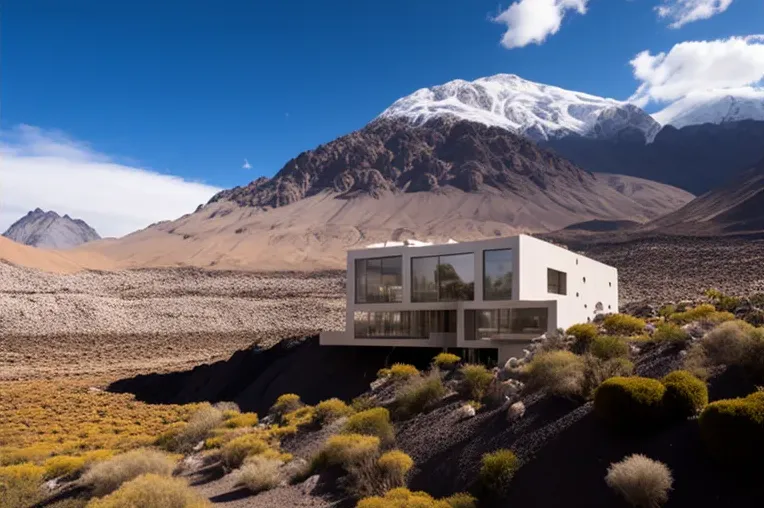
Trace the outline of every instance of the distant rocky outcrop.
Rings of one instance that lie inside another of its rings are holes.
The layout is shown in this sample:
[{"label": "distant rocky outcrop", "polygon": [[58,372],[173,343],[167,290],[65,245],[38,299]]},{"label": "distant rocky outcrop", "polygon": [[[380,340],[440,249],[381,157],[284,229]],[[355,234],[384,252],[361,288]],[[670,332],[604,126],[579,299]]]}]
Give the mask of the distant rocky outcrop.
[{"label": "distant rocky outcrop", "polygon": [[72,248],[101,238],[97,232],[81,219],[72,219],[68,215],[60,216],[54,211],[44,211],[38,208],[26,215],[10,226],[3,236],[21,244],[35,247],[57,249],[63,249]]}]

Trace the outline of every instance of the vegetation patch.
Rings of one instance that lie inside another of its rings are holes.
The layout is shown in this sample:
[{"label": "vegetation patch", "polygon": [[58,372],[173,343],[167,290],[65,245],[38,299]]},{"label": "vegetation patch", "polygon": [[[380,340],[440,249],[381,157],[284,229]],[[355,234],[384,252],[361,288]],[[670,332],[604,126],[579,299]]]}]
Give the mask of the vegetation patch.
[{"label": "vegetation patch", "polygon": [[627,336],[638,335],[642,333],[646,326],[646,322],[642,319],[626,314],[612,314],[605,317],[603,324],[604,328],[609,334]]},{"label": "vegetation patch", "polygon": [[315,406],[314,418],[320,425],[325,425],[344,417],[349,416],[355,413],[354,409],[338,398],[333,398],[321,402]]},{"label": "vegetation patch", "polygon": [[463,395],[467,398],[475,400],[481,400],[485,395],[486,391],[494,378],[493,374],[483,365],[470,364],[461,367],[460,372],[462,374],[461,389]]},{"label": "vegetation patch", "polygon": [[286,414],[297,410],[303,405],[298,395],[291,393],[289,394],[284,394],[278,397],[275,403],[270,407],[270,413],[279,418]]},{"label": "vegetation patch", "polygon": [[652,337],[655,342],[670,342],[679,343],[688,341],[690,339],[690,335],[677,324],[666,322],[658,325]]},{"label": "vegetation patch", "polygon": [[232,473],[235,485],[245,488],[254,493],[272,489],[278,486],[281,480],[280,468],[284,463],[277,459],[257,455],[246,458],[241,467]]},{"label": "vegetation patch", "polygon": [[590,345],[589,352],[594,356],[602,360],[609,360],[622,357],[628,357],[629,353],[629,345],[624,339],[614,336],[598,336],[593,339]]},{"label": "vegetation patch", "polygon": [[165,453],[148,449],[140,449],[121,454],[96,464],[87,471],[83,477],[83,483],[91,487],[94,496],[100,497],[115,491],[124,483],[146,474],[150,474],[162,476],[170,476],[176,464],[175,459]]},{"label": "vegetation patch", "polygon": [[392,450],[384,454],[375,460],[371,458],[354,464],[349,467],[350,491],[356,497],[360,498],[383,494],[393,489],[405,486],[406,476],[414,464],[413,459],[403,452],[398,450]]},{"label": "vegetation patch", "polygon": [[424,411],[441,400],[447,391],[443,383],[439,373],[436,369],[424,378],[415,378],[408,381],[399,391],[394,404],[395,411],[398,416],[403,418],[418,414]]},{"label": "vegetation patch", "polygon": [[92,500],[86,508],[165,508],[169,507],[178,508],[209,508],[211,504],[190,487],[181,479],[168,477],[152,474],[146,474],[125,483],[117,491],[101,499]]},{"label": "vegetation patch", "polygon": [[583,352],[588,350],[589,346],[599,332],[598,328],[595,324],[589,323],[581,323],[570,326],[566,331],[566,335],[573,336],[576,341],[576,347],[579,351]]},{"label": "vegetation patch", "polygon": [[31,506],[39,500],[41,496],[40,485],[43,479],[45,472],[45,468],[32,464],[26,463],[0,467],[0,506],[15,507]]},{"label": "vegetation patch", "polygon": [[317,467],[326,466],[341,466],[346,468],[372,458],[378,455],[380,446],[380,438],[373,436],[358,434],[341,434],[339,435],[331,436],[326,442],[322,450],[315,460]]},{"label": "vegetation patch", "polygon": [[530,389],[543,389],[552,395],[567,397],[577,397],[583,395],[585,376],[585,363],[583,358],[568,351],[553,351],[537,354],[526,368],[527,384]]},{"label": "vegetation patch", "polygon": [[611,464],[605,479],[608,485],[629,503],[632,507],[645,508],[658,508],[668,500],[668,495],[673,483],[672,474],[668,467],[662,463],[642,455],[636,454],[630,456],[619,462]]},{"label": "vegetation patch", "polygon": [[613,377],[627,377],[632,375],[634,370],[634,365],[628,358],[618,357],[607,360],[603,360],[590,354],[584,355],[584,382],[582,395],[587,398],[591,397],[596,389],[602,382]]},{"label": "vegetation patch", "polygon": [[734,316],[731,312],[717,311],[715,306],[710,304],[703,304],[687,310],[683,312],[676,312],[669,317],[670,321],[680,324],[686,324],[695,321],[702,321],[719,324],[727,321],[734,320]]},{"label": "vegetation patch", "polygon": [[409,364],[399,363],[394,363],[389,370],[389,374],[392,379],[397,381],[404,380],[417,376],[420,374],[419,370],[414,366]]},{"label": "vegetation patch", "polygon": [[481,462],[481,468],[479,474],[479,480],[482,486],[492,493],[501,493],[507,488],[517,470],[519,469],[520,463],[513,451],[505,449],[501,449],[495,452],[483,455]]},{"label": "vegetation patch", "polygon": [[662,402],[666,387],[659,381],[654,379],[638,377],[615,377],[605,381],[596,389],[594,399],[594,409],[597,414],[610,424],[619,428],[633,430],[639,430],[647,428],[659,422],[662,415]]},{"label": "vegetation patch", "polygon": [[50,457],[43,464],[45,471],[44,479],[52,479],[62,477],[71,477],[80,473],[85,467],[87,462],[85,457],[80,456],[76,457],[64,455]]},{"label": "vegetation patch", "polygon": [[390,414],[388,410],[384,408],[378,407],[357,413],[349,417],[343,428],[342,432],[346,434],[358,434],[378,437],[384,447],[394,442],[395,434],[395,430],[390,420]]},{"label": "vegetation patch", "polygon": [[696,415],[699,412],[708,404],[708,390],[705,383],[687,371],[674,371],[663,378],[662,382],[666,388],[664,395],[663,402],[664,407],[669,415],[679,418],[685,418]]},{"label": "vegetation patch", "polygon": [[733,464],[760,464],[761,458],[764,454],[764,392],[757,392],[745,398],[722,400],[711,403],[701,413],[699,421],[701,435],[709,450],[716,456]]},{"label": "vegetation patch", "polygon": [[231,416],[225,420],[225,426],[229,428],[233,428],[254,427],[259,423],[259,419],[257,413],[251,412],[246,413],[241,413],[235,414]]},{"label": "vegetation patch", "polygon": [[357,508],[474,508],[477,506],[475,498],[467,494],[458,494],[441,500],[437,500],[430,495],[424,492],[412,492],[405,488],[397,488],[389,491],[383,496],[376,496],[363,499],[358,503]]},{"label": "vegetation patch", "polygon": [[270,448],[268,443],[255,434],[247,434],[232,440],[223,446],[221,450],[221,459],[225,467],[229,469],[235,469],[242,465],[245,459],[250,456],[261,454]]},{"label": "vegetation patch", "polygon": [[455,368],[461,362],[461,358],[457,355],[450,353],[440,353],[433,358],[433,363],[437,368],[445,370],[450,370]]}]

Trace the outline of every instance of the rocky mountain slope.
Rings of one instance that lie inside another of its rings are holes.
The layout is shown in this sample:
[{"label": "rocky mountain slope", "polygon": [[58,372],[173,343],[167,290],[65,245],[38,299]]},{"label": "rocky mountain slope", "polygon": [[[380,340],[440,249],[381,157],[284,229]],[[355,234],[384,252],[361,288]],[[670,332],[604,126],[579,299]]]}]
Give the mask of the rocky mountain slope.
[{"label": "rocky mountain slope", "polygon": [[726,185],[702,195],[677,211],[649,223],[644,227],[663,232],[675,232],[687,234],[708,235],[716,232],[733,233],[764,231],[764,158],[756,166],[736,177]]},{"label": "rocky mountain slope", "polygon": [[449,117],[507,129],[538,141],[576,134],[598,138],[614,136],[623,130],[633,130],[641,133],[649,140],[660,130],[660,124],[641,109],[623,102],[533,82],[511,74],[499,74],[471,81],[456,80],[437,86],[422,89],[398,100],[379,116],[383,119],[404,119],[416,125],[422,125],[433,119]]},{"label": "rocky mountain slope", "polygon": [[248,185],[221,192],[205,207],[176,221],[160,224],[121,239],[84,245],[76,251],[98,253],[115,260],[119,266],[173,266],[183,264],[206,267],[261,269],[308,269],[345,267],[345,250],[385,240],[411,238],[438,240],[464,240],[558,229],[573,223],[595,219],[630,219],[644,222],[678,208],[694,197],[679,189],[632,177],[591,174],[529,141],[504,129],[443,118],[416,127],[405,121],[380,119],[361,130],[307,152],[288,162],[272,179],[259,179]]},{"label": "rocky mountain slope", "polygon": [[663,128],[656,136],[652,143],[646,143],[645,138],[635,135],[623,135],[606,139],[595,139],[590,137],[572,136],[547,141],[542,144],[587,170],[598,172],[615,172],[649,179],[680,187],[696,194],[702,194],[725,183],[730,176],[747,170],[764,157],[764,121],[745,120],[745,121],[686,126],[680,129],[669,126]]},{"label": "rocky mountain slope", "polygon": [[35,247],[57,249],[66,249],[78,246],[101,238],[96,231],[81,219],[73,219],[66,215],[62,217],[53,211],[44,211],[38,208],[26,215],[10,226],[3,236],[21,244]]},{"label": "rocky mountain slope", "polygon": [[691,94],[673,103],[661,111],[653,115],[653,118],[663,125],[669,125],[679,128],[689,125],[698,125],[706,123],[718,124],[743,120],[764,120],[764,89],[750,88],[742,88],[733,90],[704,92]]}]

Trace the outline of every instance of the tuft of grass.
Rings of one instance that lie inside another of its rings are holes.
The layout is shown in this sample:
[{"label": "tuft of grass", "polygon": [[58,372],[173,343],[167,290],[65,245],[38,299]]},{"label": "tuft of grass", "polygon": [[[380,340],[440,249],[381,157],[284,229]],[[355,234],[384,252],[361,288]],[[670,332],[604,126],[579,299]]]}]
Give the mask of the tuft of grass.
[{"label": "tuft of grass", "polygon": [[203,498],[184,481],[178,478],[173,478],[152,474],[147,474],[138,477],[126,483],[113,493],[101,499],[92,500],[87,506],[87,508],[175,508],[207,508],[211,506],[208,500]]},{"label": "tuft of grass", "polygon": [[671,471],[665,464],[651,459],[643,455],[634,454],[619,462],[612,463],[605,478],[607,484],[620,495],[632,506],[642,508],[658,508],[668,500],[668,494],[671,489],[673,482]]},{"label": "tuft of grass", "polygon": [[140,449],[130,451],[95,464],[85,473],[82,480],[84,484],[91,487],[94,496],[99,497],[110,493],[118,489],[122,484],[145,474],[151,474],[163,476],[170,476],[177,462],[168,454],[153,450]]},{"label": "tuft of grass", "polygon": [[269,444],[256,434],[246,434],[232,440],[223,446],[221,450],[221,459],[225,467],[229,469],[235,469],[242,465],[242,464],[247,457],[263,453],[270,448]]},{"label": "tuft of grass", "polygon": [[467,493],[458,493],[443,499],[444,502],[451,508],[477,508],[477,499],[473,496]]},{"label": "tuft of grass", "polygon": [[414,366],[409,364],[399,363],[395,363],[390,367],[389,372],[390,377],[394,380],[398,381],[402,380],[406,380],[419,375],[420,373],[418,369]]},{"label": "tuft of grass", "polygon": [[493,374],[483,365],[475,364],[469,364],[461,367],[460,372],[463,376],[461,390],[464,396],[470,399],[480,400],[484,397],[489,386],[494,378]]},{"label": "tuft of grass", "polygon": [[594,356],[602,360],[609,360],[621,357],[628,357],[629,353],[629,347],[627,342],[622,338],[614,336],[597,336],[590,344],[589,352]]},{"label": "tuft of grass", "polygon": [[585,378],[582,395],[587,398],[591,397],[596,389],[606,380],[615,377],[627,377],[632,375],[634,370],[634,364],[626,358],[619,357],[608,360],[603,360],[588,354],[584,356],[585,372]]},{"label": "tuft of grass", "polygon": [[281,474],[280,469],[283,464],[280,460],[256,455],[246,459],[241,467],[232,473],[235,485],[245,488],[254,493],[257,493],[277,487],[281,481]]},{"label": "tuft of grass", "polygon": [[604,329],[610,334],[627,336],[638,335],[642,333],[646,326],[646,322],[642,319],[626,314],[612,314],[605,317],[603,324]]},{"label": "tuft of grass", "polygon": [[317,422],[322,425],[326,425],[343,417],[349,416],[355,413],[354,409],[338,398],[333,398],[321,402],[315,406],[315,410],[314,417]]},{"label": "tuft of grass", "polygon": [[270,413],[280,418],[286,414],[297,410],[303,405],[298,395],[291,393],[287,394],[284,394],[278,397],[275,403],[270,407]]},{"label": "tuft of grass", "polygon": [[375,460],[372,457],[349,466],[349,491],[354,497],[361,498],[376,495],[381,495],[392,489],[405,486],[406,476],[414,464],[413,460],[406,454],[398,450],[391,450]]},{"label": "tuft of grass", "polygon": [[658,325],[652,337],[654,341],[661,342],[685,342],[690,339],[690,335],[678,325],[669,322],[665,323],[662,323]]},{"label": "tuft of grass", "polygon": [[429,407],[438,402],[446,394],[446,390],[438,371],[434,370],[425,378],[412,378],[400,389],[394,403],[395,411],[399,417],[408,417],[423,412]]},{"label": "tuft of grass", "polygon": [[388,410],[384,408],[379,407],[357,413],[349,417],[342,430],[344,434],[358,434],[378,437],[384,447],[394,442],[395,434],[395,430],[390,420],[390,414]]},{"label": "tuft of grass", "polygon": [[461,360],[460,356],[450,353],[440,353],[433,358],[433,363],[437,368],[445,370],[449,370],[453,369],[458,365]]},{"label": "tuft of grass", "polygon": [[223,424],[224,418],[222,411],[208,404],[204,404],[193,413],[186,425],[177,425],[174,429],[170,429],[157,440],[157,444],[169,451],[183,453],[188,453],[199,443],[203,441],[209,437],[211,431]]},{"label": "tuft of grass", "polygon": [[481,468],[479,474],[479,480],[482,485],[492,493],[499,493],[504,491],[508,486],[519,467],[520,463],[515,454],[511,450],[501,449],[495,452],[483,455],[481,462]]},{"label": "tuft of grass", "polygon": [[374,408],[379,406],[377,400],[373,397],[369,395],[364,394],[357,397],[352,400],[350,404],[354,411],[359,412]]},{"label": "tuft of grass", "polygon": [[339,435],[331,436],[327,441],[316,459],[319,467],[323,465],[330,466],[340,466],[346,469],[353,465],[373,458],[378,455],[380,446],[380,438],[373,436],[358,434],[341,434]]},{"label": "tuft of grass", "polygon": [[545,389],[549,394],[564,397],[581,397],[584,391],[585,375],[585,363],[583,358],[568,351],[554,351],[537,354],[527,367],[526,371],[528,378],[528,386],[531,390],[538,389]]}]

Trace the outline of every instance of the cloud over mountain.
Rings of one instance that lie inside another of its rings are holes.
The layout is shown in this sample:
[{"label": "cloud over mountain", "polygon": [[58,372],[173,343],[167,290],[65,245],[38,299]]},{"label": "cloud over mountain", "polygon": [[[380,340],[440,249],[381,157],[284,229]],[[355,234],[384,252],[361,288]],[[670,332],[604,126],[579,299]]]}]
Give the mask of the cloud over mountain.
[{"label": "cloud over mountain", "polygon": [[580,14],[585,14],[588,0],[520,0],[515,2],[508,8],[495,17],[493,21],[507,25],[507,30],[502,38],[501,44],[508,49],[523,47],[530,44],[542,44],[550,35],[554,35],[559,31],[563,20],[568,11],[574,10]]},{"label": "cloud over mountain", "polygon": [[672,28],[679,28],[688,23],[696,21],[710,18],[725,11],[731,5],[733,0],[664,0],[663,4],[655,8],[660,18],[664,18],[671,22],[669,26]]}]

